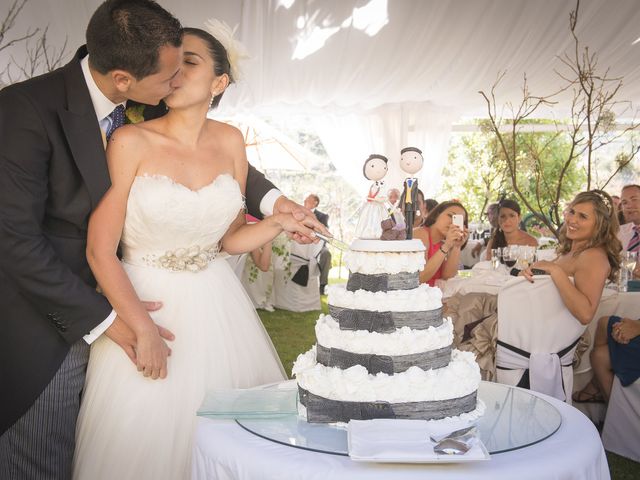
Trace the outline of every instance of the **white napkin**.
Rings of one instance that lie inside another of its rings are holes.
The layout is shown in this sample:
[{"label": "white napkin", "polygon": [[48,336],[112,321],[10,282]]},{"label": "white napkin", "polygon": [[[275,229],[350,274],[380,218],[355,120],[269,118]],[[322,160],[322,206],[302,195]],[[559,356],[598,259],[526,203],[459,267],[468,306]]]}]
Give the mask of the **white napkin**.
[{"label": "white napkin", "polygon": [[348,425],[348,432],[349,454],[352,459],[358,461],[401,462],[459,462],[485,460],[489,458],[479,438],[467,453],[461,455],[450,455],[436,454],[433,450],[434,443],[430,439],[430,435],[441,435],[458,429],[461,423],[431,422],[420,420],[375,419],[365,421],[351,420]]}]

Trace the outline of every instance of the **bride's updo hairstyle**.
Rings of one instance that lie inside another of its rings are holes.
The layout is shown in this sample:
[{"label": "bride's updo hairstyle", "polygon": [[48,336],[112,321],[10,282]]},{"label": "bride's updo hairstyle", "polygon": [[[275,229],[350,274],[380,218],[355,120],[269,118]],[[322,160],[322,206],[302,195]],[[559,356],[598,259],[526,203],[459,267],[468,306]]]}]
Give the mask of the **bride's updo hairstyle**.
[{"label": "bride's updo hairstyle", "polygon": [[[224,46],[213,36],[209,33],[203,30],[197,28],[185,27],[182,32],[186,35],[192,35],[197,37],[204,41],[210,54],[214,64],[214,72],[217,78],[225,74],[229,77],[229,84],[235,83],[235,79],[232,74],[227,52]],[[213,98],[209,109],[215,109],[219,104],[224,93],[224,89],[222,92]]]},{"label": "bride's updo hairstyle", "polygon": [[[596,217],[594,234],[589,240],[584,247],[574,253],[576,256],[586,249],[600,247],[604,249],[607,255],[611,269],[609,277],[610,281],[615,281],[616,276],[619,269],[620,261],[620,252],[622,248],[621,242],[617,238],[619,227],[617,216],[611,197],[606,192],[599,190],[593,190],[578,193],[567,208],[572,208],[576,205],[586,203],[592,203]],[[565,254],[571,252],[572,240],[567,238],[566,233],[566,221],[559,230],[559,245],[557,250],[559,254]]]}]

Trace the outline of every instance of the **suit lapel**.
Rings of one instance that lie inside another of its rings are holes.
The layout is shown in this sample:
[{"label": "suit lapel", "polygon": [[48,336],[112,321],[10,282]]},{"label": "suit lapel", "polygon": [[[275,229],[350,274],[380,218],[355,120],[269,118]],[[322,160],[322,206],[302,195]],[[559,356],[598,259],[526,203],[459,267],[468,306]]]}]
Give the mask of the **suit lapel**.
[{"label": "suit lapel", "polygon": [[88,190],[94,209],[110,185],[110,181],[101,132],[80,65],[80,59],[87,50],[81,48],[74,59],[64,68],[64,76],[67,93],[67,108],[60,108],[58,114],[75,163],[78,168]]}]

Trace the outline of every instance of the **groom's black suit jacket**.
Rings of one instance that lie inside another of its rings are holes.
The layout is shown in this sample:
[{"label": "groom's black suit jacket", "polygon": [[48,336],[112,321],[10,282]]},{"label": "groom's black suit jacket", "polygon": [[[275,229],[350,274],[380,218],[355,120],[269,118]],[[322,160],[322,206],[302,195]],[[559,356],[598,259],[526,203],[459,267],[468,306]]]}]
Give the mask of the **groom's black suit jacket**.
[{"label": "groom's black suit jacket", "polygon": [[[0,435],[27,410],[50,381],[65,357],[71,345],[108,317],[112,309],[107,300],[95,291],[96,283],[85,257],[87,227],[90,214],[110,185],[101,132],[80,65],[80,59],[87,54],[83,46],[70,63],[50,73],[7,87],[0,91]],[[273,186],[262,174],[250,167],[247,183],[247,206],[251,214],[260,217],[259,202]]]}]

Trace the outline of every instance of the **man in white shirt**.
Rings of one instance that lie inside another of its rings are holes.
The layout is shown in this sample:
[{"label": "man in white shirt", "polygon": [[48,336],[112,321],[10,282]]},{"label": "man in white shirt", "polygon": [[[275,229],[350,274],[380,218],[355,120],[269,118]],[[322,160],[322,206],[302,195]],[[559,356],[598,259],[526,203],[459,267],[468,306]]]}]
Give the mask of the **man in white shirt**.
[{"label": "man in white shirt", "polygon": [[632,242],[632,238],[637,238],[636,230],[640,229],[640,185],[630,184],[623,187],[621,194],[621,200],[620,205],[625,219],[628,223],[621,225],[618,236],[624,250],[638,251],[638,246],[636,241]]}]

